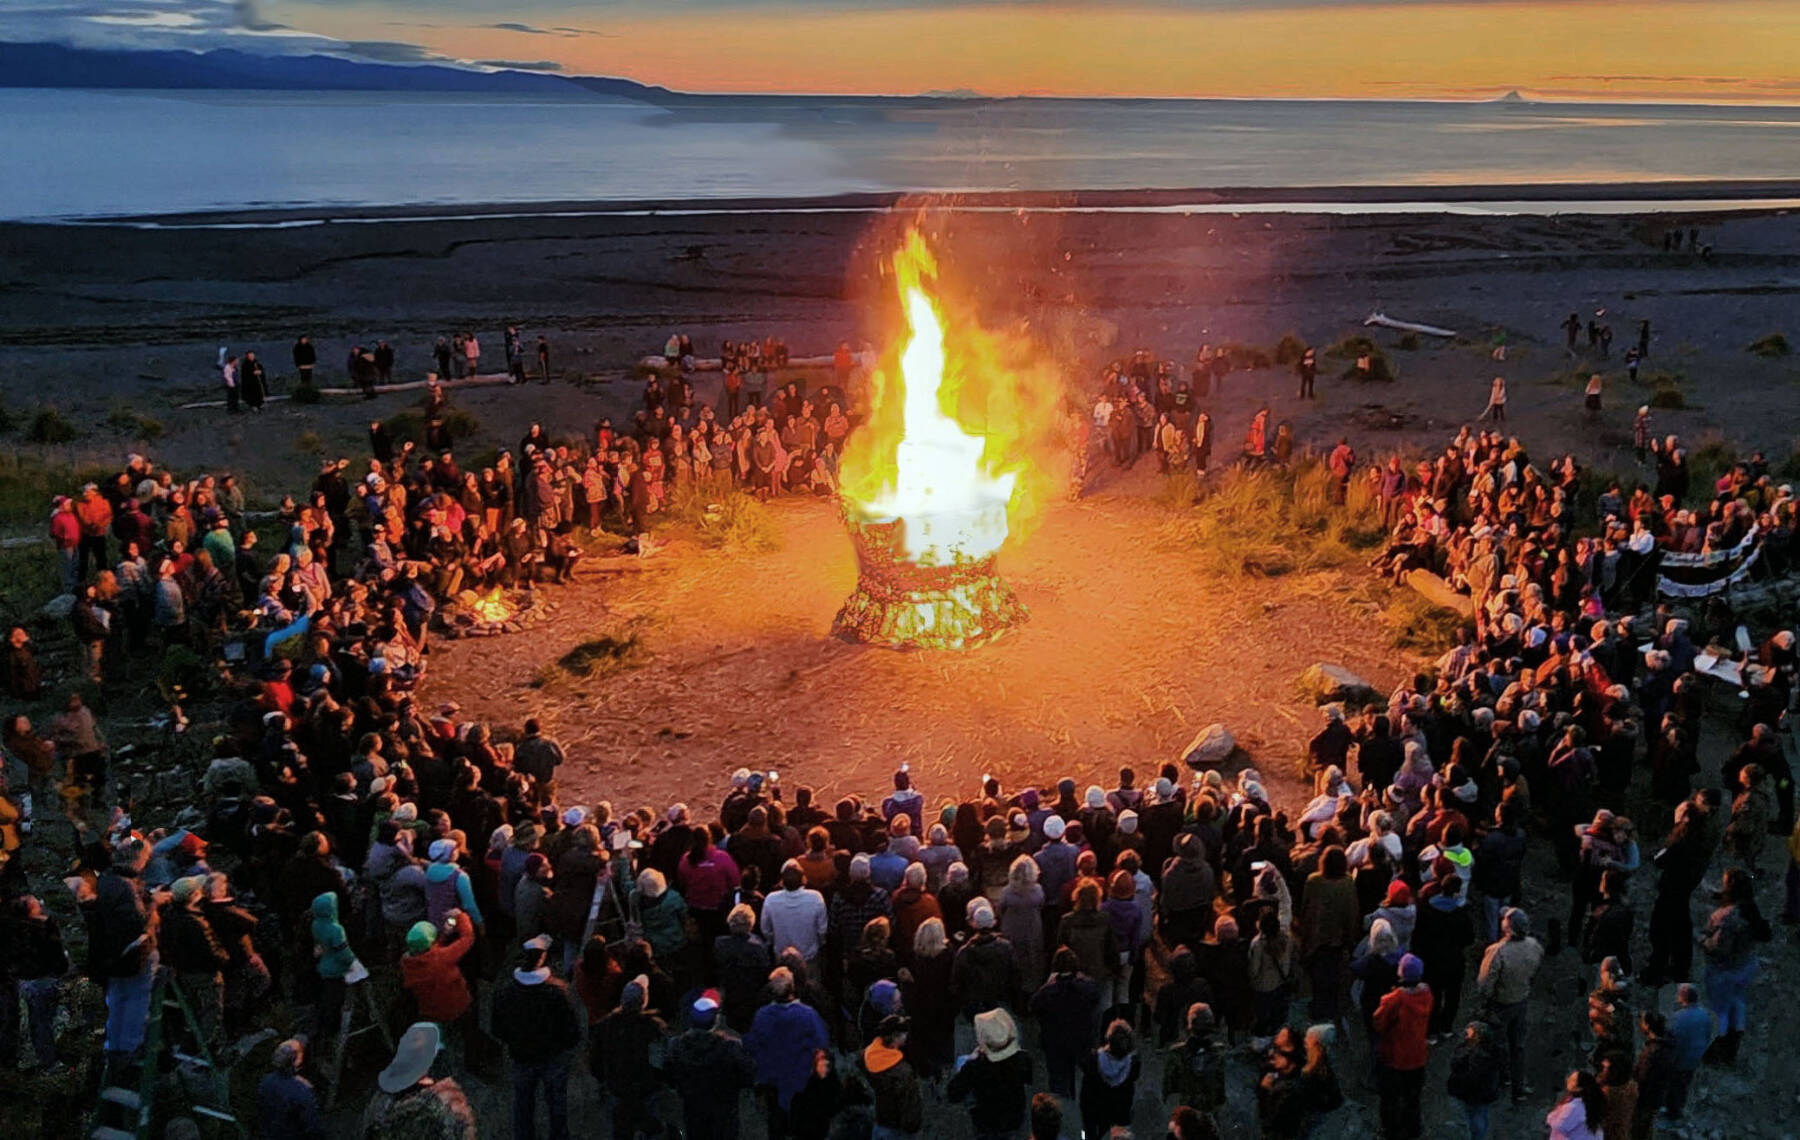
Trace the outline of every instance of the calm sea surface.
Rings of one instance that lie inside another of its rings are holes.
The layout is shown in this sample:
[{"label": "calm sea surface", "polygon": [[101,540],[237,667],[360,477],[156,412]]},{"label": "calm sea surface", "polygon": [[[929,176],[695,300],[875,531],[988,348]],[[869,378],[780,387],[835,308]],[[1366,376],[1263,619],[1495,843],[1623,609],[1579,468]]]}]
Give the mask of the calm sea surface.
[{"label": "calm sea surface", "polygon": [[433,206],[587,200],[818,196],[860,191],[1019,190],[1398,185],[1429,189],[1448,185],[1777,178],[1800,179],[1800,108],[1216,101],[1124,104],[1086,101],[1005,103],[927,108],[834,101],[722,104],[679,111],[604,99],[343,93],[0,90],[0,218],[60,219],[268,207]]}]

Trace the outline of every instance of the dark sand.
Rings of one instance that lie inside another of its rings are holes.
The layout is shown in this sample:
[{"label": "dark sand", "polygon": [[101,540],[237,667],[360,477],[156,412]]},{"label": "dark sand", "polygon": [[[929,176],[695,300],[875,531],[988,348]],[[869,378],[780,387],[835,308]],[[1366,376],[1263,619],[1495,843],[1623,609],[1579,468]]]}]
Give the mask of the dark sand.
[{"label": "dark sand", "polygon": [[[1346,431],[1365,449],[1426,445],[1480,410],[1496,370],[1509,377],[1513,426],[1540,452],[1573,449],[1590,463],[1626,470],[1630,413],[1651,391],[1625,382],[1621,357],[1642,318],[1656,330],[1644,375],[1677,374],[1691,410],[1658,413],[1657,427],[1697,441],[1711,431],[1786,455],[1794,437],[1794,360],[1762,360],[1744,348],[1772,330],[1799,337],[1800,219],[1779,212],[1690,219],[1713,249],[1711,258],[1660,252],[1663,226],[1690,222],[1667,215],[1527,217],[987,213],[938,215],[930,222],[955,288],[991,325],[1021,327],[1048,345],[1083,392],[1103,362],[1142,345],[1185,364],[1202,340],[1271,344],[1288,330],[1321,345],[1353,332],[1372,309],[1457,330],[1458,341],[1398,350],[1399,333],[1375,331],[1401,372],[1394,385],[1350,386],[1325,376],[1317,403],[1297,406],[1284,371],[1234,375],[1213,408],[1223,439],[1235,438],[1261,400],[1313,443]],[[461,395],[500,443],[540,416],[571,432],[636,405],[628,366],[679,328],[709,355],[720,340],[780,331],[798,355],[829,352],[838,339],[882,341],[884,291],[874,273],[894,215],[769,213],[676,217],[531,217],[320,225],[287,229],[148,230],[119,227],[0,226],[0,364],[6,402],[16,412],[47,401],[82,419],[125,405],[164,422],[160,452],[184,463],[236,466],[260,492],[292,485],[308,464],[293,442],[308,429],[332,452],[357,445],[368,413],[354,401],[305,410],[276,405],[255,421],[178,407],[215,392],[217,347],[257,348],[274,375],[291,372],[287,348],[301,330],[314,335],[326,383],[338,383],[348,345],[386,337],[400,352],[400,379],[421,377],[437,334],[471,327],[496,363],[506,322],[551,337],[559,369],[600,384]],[[1607,411],[1596,425],[1579,415],[1580,393],[1557,326],[1566,313],[1604,309],[1616,335],[1608,373]],[[97,425],[64,455],[110,462],[132,443]],[[1364,405],[1400,413],[1405,431],[1372,431],[1357,424],[1387,422]],[[1503,366],[1488,359],[1493,335],[1503,330],[1509,351]],[[386,414],[407,397],[387,396],[374,405]]]}]

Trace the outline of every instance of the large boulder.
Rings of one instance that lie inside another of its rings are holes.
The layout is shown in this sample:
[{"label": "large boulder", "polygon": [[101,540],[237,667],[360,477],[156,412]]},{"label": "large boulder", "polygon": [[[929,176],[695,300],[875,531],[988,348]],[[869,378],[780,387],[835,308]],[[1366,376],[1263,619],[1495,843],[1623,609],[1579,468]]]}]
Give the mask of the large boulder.
[{"label": "large boulder", "polygon": [[1214,723],[1201,730],[1183,752],[1182,759],[1191,769],[1198,770],[1217,768],[1223,765],[1237,748],[1236,741],[1224,724]]},{"label": "large boulder", "polygon": [[1339,704],[1351,709],[1382,700],[1381,696],[1372,685],[1344,667],[1320,661],[1308,667],[1301,675],[1298,681],[1299,690],[1316,705]]}]

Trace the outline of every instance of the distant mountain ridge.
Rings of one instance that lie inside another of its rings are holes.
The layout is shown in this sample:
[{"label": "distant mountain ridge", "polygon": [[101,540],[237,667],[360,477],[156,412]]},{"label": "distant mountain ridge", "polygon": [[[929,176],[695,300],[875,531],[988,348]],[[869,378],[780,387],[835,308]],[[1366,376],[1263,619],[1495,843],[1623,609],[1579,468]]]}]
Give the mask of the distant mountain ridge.
[{"label": "distant mountain ridge", "polygon": [[323,55],[261,55],[230,49],[204,51],[87,49],[49,43],[0,42],[0,87],[301,90],[476,93],[578,94],[584,91],[643,100],[657,90],[626,80],[577,81],[561,76],[505,69],[486,71],[439,64],[408,65],[358,61]]}]

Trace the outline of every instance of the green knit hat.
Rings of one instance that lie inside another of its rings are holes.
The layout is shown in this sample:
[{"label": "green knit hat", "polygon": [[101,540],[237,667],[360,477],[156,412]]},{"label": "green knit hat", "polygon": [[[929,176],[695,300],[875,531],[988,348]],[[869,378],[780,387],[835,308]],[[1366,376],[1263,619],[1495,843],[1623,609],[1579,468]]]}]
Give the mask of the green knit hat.
[{"label": "green knit hat", "polygon": [[406,946],[409,953],[418,954],[427,951],[435,944],[438,934],[436,927],[428,921],[420,921],[411,927],[406,937]]}]

